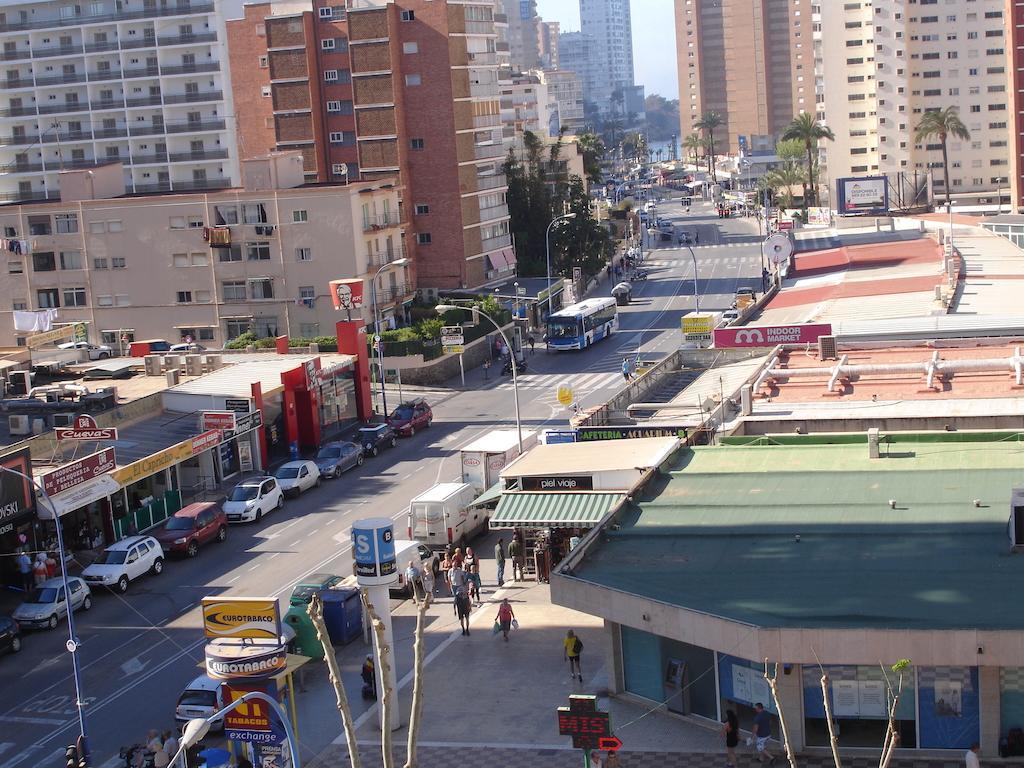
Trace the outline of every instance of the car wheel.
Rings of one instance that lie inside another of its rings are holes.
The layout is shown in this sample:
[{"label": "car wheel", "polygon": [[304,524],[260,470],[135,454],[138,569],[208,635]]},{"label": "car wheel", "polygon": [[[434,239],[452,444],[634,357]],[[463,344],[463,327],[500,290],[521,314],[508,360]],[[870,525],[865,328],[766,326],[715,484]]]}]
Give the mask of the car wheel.
[{"label": "car wheel", "polygon": [[102,360],[107,359],[111,356],[106,352],[102,352],[98,355],[98,359]]},{"label": "car wheel", "polygon": [[157,558],[154,562],[152,566],[151,570],[154,575],[160,575],[162,572],[164,563],[163,558]]},{"label": "car wheel", "polygon": [[315,483],[315,487],[319,488],[320,486],[321,488],[322,481],[321,477],[318,477]]},{"label": "car wheel", "polygon": [[397,443],[397,439],[396,437],[392,437],[390,441],[390,444],[392,448],[396,447]]},{"label": "car wheel", "polygon": [[10,646],[10,653],[18,653],[21,649],[22,646],[20,637],[16,636],[12,639]]},{"label": "car wheel", "polygon": [[416,432],[416,430],[414,426],[410,425],[408,434],[410,438],[411,437],[414,436]]},{"label": "car wheel", "polygon": [[92,606],[91,595],[87,595],[83,601],[81,608],[86,611],[90,610]]},{"label": "car wheel", "polygon": [[362,454],[361,454],[359,455],[358,455],[356,460],[356,464],[357,468],[362,466],[364,462],[364,458]]},{"label": "car wheel", "polygon": [[117,591],[123,594],[127,592],[129,584],[129,580],[126,575],[122,575],[119,579],[116,585]]},{"label": "car wheel", "polygon": [[284,495],[283,493],[278,497],[278,501],[275,507],[275,509],[279,510],[283,507],[284,503]]},{"label": "car wheel", "polygon": [[49,618],[47,622],[47,627],[51,630],[55,629],[58,625],[58,618],[56,614],[52,614]]},{"label": "car wheel", "polygon": [[226,526],[221,526],[218,530],[217,539],[218,543],[222,543],[226,540],[227,536],[227,530]]},{"label": "car wheel", "polygon": [[[371,449],[372,456],[376,457],[379,453],[379,449],[375,446]],[[394,440],[392,440],[392,447],[394,447]]]},{"label": "car wheel", "polygon": [[196,557],[198,553],[198,544],[194,539],[188,543],[187,547],[186,552],[187,557],[192,558]]},{"label": "car wheel", "polygon": [[257,509],[257,511],[255,517],[254,522],[258,523],[262,520],[263,513],[261,509]]}]

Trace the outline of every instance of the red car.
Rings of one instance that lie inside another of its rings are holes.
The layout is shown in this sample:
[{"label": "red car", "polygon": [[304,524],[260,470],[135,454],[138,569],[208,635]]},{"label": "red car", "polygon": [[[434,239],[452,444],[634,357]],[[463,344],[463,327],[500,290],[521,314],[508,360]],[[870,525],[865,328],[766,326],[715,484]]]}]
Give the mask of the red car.
[{"label": "red car", "polygon": [[432,421],[432,411],[428,403],[420,397],[400,404],[391,415],[388,422],[392,429],[401,436],[413,436],[417,430],[429,427]]},{"label": "red car", "polygon": [[199,547],[212,541],[223,542],[227,535],[227,518],[220,505],[213,502],[202,502],[186,506],[167,519],[165,523],[152,534],[161,544],[165,552],[194,557],[198,554]]}]

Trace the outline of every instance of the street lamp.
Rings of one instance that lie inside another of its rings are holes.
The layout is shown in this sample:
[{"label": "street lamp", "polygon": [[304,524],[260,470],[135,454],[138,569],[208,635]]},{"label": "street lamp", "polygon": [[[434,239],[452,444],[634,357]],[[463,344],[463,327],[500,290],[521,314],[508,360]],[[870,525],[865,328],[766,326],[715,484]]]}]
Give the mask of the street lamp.
[{"label": "street lamp", "polygon": [[16,475],[28,481],[50,509],[55,524],[63,588],[68,607],[67,615],[68,637],[65,646],[72,657],[73,673],[76,695],[76,706],[80,728],[81,756],[87,763],[89,759],[89,750],[84,709],[85,704],[82,689],[81,673],[78,652],[81,644],[76,635],[73,613],[71,609],[70,594],[63,537],[59,516],[48,494],[33,478],[17,470],[0,465],[0,471]]},{"label": "street lamp", "polygon": [[559,222],[576,218],[576,213],[569,213],[554,218],[547,227],[545,236],[546,248],[547,278],[547,298],[548,310],[547,314],[551,315],[551,270],[550,247],[550,233],[553,226]]},{"label": "street lamp", "polygon": [[[371,282],[372,308],[375,326],[375,336],[380,337],[381,329],[381,319],[378,313],[376,294],[376,281],[381,272],[392,267],[403,267],[411,263],[411,259],[403,257],[382,265],[377,270]],[[383,340],[374,340],[377,348],[383,414],[386,420],[389,414],[386,403],[386,396],[383,354]]]},{"label": "street lamp", "polygon": [[693,280],[694,284],[695,308],[695,312],[699,313],[700,310],[699,305],[699,289],[698,280],[697,261],[695,253],[692,247],[688,244],[685,245],[689,251],[693,261],[694,272],[694,276]]},{"label": "street lamp", "polygon": [[251,691],[233,701],[225,707],[206,718],[198,718],[188,721],[183,730],[181,741],[178,751],[171,759],[169,764],[172,768],[188,749],[199,743],[209,731],[211,722],[221,717],[228,712],[249,701],[257,699],[271,706],[276,712],[284,726],[291,753],[292,763],[293,768],[301,768],[300,756],[298,746],[298,742],[286,713],[276,700],[262,691]]},{"label": "street lamp", "polygon": [[[517,367],[515,351],[509,342],[509,340],[497,322],[489,315],[482,310],[476,309],[477,313],[490,321],[500,335],[510,353],[514,397],[516,425],[518,438],[519,453],[523,454],[522,435],[522,427],[520,414],[517,375]],[[438,304],[435,309],[439,315],[454,310],[466,308],[451,304]]]}]

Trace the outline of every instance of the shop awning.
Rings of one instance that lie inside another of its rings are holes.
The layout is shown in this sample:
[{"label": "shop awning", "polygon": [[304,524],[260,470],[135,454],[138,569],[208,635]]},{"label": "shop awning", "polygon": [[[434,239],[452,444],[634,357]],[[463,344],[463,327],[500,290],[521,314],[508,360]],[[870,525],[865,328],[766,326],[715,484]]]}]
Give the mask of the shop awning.
[{"label": "shop awning", "polygon": [[486,490],[468,506],[475,507],[484,506],[490,503],[496,502],[501,496],[504,489],[504,481],[499,481]]},{"label": "shop awning", "polygon": [[508,491],[503,494],[489,524],[492,529],[519,527],[539,528],[554,527],[593,527],[615,506],[623,499],[623,493],[576,493],[542,492],[535,493]]}]

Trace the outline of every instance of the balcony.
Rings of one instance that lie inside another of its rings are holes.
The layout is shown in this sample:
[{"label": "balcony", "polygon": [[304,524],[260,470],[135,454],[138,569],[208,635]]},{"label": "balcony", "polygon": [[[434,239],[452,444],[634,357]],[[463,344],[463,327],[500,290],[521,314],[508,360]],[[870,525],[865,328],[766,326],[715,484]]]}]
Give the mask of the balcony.
[{"label": "balcony", "polygon": [[59,192],[53,191],[34,190],[34,191],[27,193],[20,192],[0,193],[0,202],[22,202],[48,200],[54,200],[59,199]]},{"label": "balcony", "polygon": [[132,98],[126,99],[126,106],[129,108],[134,108],[146,106],[160,106],[163,100],[160,94],[143,97]]},{"label": "balcony", "polygon": [[176,66],[160,66],[160,75],[174,75],[189,74],[220,71],[220,66],[219,62],[212,62],[201,64],[191,64]]},{"label": "balcony", "polygon": [[145,184],[136,184],[133,190],[137,193],[145,193],[166,192],[171,190],[170,182],[164,181],[165,182],[160,182]]},{"label": "balcony", "polygon": [[467,54],[468,61],[472,64],[477,65],[493,65],[497,64],[497,60],[496,53],[492,52],[471,52]]},{"label": "balcony", "polygon": [[217,41],[217,36],[216,32],[210,32],[206,33],[190,34],[171,36],[159,37],[157,42],[162,46],[209,43]]},{"label": "balcony", "polygon": [[112,22],[204,13],[212,13],[214,9],[214,3],[184,3],[180,2],[173,6],[158,7],[154,6],[135,11],[123,11],[111,14],[85,15],[81,14],[65,19],[4,24],[0,25],[0,33],[9,32],[77,26],[85,24],[107,23]]},{"label": "balcony", "polygon": [[225,129],[226,120],[207,120],[205,121],[187,121],[180,123],[170,123],[165,126],[166,132],[170,134],[209,131],[219,131]]},{"label": "balcony", "polygon": [[495,35],[496,33],[493,21],[473,21],[467,20],[465,23],[465,32],[468,34],[472,34]]},{"label": "balcony", "polygon": [[87,43],[83,45],[85,53],[95,53],[100,52],[115,51],[119,50],[119,41],[117,39],[101,42]]},{"label": "balcony", "polygon": [[74,55],[82,55],[84,51],[81,44],[69,46],[54,46],[40,47],[32,49],[32,58],[45,58]]},{"label": "balcony", "polygon": [[131,135],[133,137],[149,136],[158,135],[164,135],[167,131],[167,127],[163,124],[158,125],[138,126],[132,126]]},{"label": "balcony", "polygon": [[387,286],[376,290],[377,304],[388,304],[394,302],[400,302],[415,293],[415,288],[410,284],[398,283],[393,286]]},{"label": "balcony", "polygon": [[94,130],[93,133],[93,137],[98,140],[118,138],[122,138],[128,136],[127,125],[119,128],[110,128]]},{"label": "balcony", "polygon": [[478,160],[503,157],[505,153],[503,144],[499,143],[494,144],[474,145],[474,158]]},{"label": "balcony", "polygon": [[219,101],[223,100],[223,93],[221,90],[181,94],[168,94],[163,97],[163,103],[167,105],[185,103],[192,103],[210,101]]},{"label": "balcony", "polygon": [[378,231],[390,227],[394,227],[399,225],[398,215],[392,213],[373,216],[364,216],[363,221],[363,231],[366,232]]},{"label": "balcony", "polygon": [[208,150],[192,152],[172,153],[169,156],[171,162],[184,162],[228,159],[228,152],[225,148],[219,150]]},{"label": "balcony", "polygon": [[15,163],[7,165],[2,168],[3,172],[8,174],[31,173],[43,172],[44,168],[43,164],[39,163]]},{"label": "balcony", "polygon": [[122,79],[132,79],[139,78],[158,77],[160,72],[158,67],[145,67],[141,68],[127,69],[122,70],[121,75]]},{"label": "balcony", "polygon": [[509,218],[509,211],[506,204],[500,204],[502,205],[493,206],[480,209],[480,214],[479,218],[480,222],[485,222],[492,221],[496,219],[505,218]]},{"label": "balcony", "polygon": [[174,191],[182,191],[229,188],[231,185],[231,179],[220,177],[222,178],[207,179],[187,181],[178,181],[172,182]]},{"label": "balcony", "polygon": [[477,189],[480,190],[503,188],[508,186],[507,178],[502,174],[497,175],[481,176],[477,176]]},{"label": "balcony", "polygon": [[511,245],[511,234],[505,234],[494,237],[481,240],[481,252],[487,252]]},{"label": "balcony", "polygon": [[30,59],[32,55],[31,50],[27,48],[20,50],[0,52],[0,61],[12,61]]},{"label": "balcony", "polygon": [[35,83],[36,86],[42,86],[59,85],[79,83],[88,81],[88,77],[87,73],[75,73],[71,74],[50,76],[36,78]]},{"label": "balcony", "polygon": [[136,155],[132,157],[131,164],[136,165],[141,165],[165,163],[168,161],[168,153],[154,153],[156,154],[144,155]]}]

